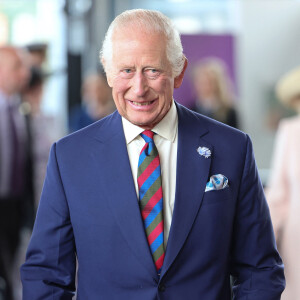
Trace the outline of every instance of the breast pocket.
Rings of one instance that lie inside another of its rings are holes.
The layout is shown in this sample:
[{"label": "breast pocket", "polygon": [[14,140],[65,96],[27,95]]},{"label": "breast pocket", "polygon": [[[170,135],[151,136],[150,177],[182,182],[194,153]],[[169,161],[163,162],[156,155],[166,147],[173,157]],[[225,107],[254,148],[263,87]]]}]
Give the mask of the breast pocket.
[{"label": "breast pocket", "polygon": [[214,190],[210,191],[204,193],[202,205],[208,205],[217,204],[221,204],[226,202],[231,199],[232,195],[232,192],[230,187],[226,187],[226,188],[218,190]]}]

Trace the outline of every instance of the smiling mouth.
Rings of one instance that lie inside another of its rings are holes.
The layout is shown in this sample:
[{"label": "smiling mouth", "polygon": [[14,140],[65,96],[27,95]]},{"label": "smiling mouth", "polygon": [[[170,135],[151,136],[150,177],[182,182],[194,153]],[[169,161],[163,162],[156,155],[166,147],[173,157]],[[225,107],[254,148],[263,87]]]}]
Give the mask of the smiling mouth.
[{"label": "smiling mouth", "polygon": [[152,104],[155,100],[151,101],[145,102],[140,102],[130,101],[131,103],[137,106],[146,106]]}]

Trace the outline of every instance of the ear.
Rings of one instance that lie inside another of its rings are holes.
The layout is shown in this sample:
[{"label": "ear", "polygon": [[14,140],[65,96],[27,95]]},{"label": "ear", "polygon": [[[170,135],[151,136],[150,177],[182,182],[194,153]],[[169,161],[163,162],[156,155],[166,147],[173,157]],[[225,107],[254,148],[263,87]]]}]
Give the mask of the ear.
[{"label": "ear", "polygon": [[106,73],[107,82],[110,87],[112,88],[112,82],[111,73],[108,68],[106,61],[105,61],[102,57],[101,62]]},{"label": "ear", "polygon": [[110,88],[114,87],[112,85],[112,79],[110,73],[106,73],[107,81],[108,84]]},{"label": "ear", "polygon": [[181,85],[183,80],[184,74],[188,64],[188,61],[186,57],[184,57],[185,60],[183,68],[181,72],[174,80],[174,88],[179,88]]}]

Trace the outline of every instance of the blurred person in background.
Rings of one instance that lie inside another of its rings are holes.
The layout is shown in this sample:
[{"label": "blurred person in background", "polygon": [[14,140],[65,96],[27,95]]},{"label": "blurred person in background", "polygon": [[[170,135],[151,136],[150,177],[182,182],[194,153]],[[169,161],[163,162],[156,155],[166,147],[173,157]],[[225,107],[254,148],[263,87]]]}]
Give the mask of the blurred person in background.
[{"label": "blurred person in background", "polygon": [[30,72],[29,81],[22,91],[22,99],[21,111],[25,116],[28,123],[30,134],[31,132],[33,157],[35,202],[35,210],[36,210],[42,187],[47,163],[50,147],[53,142],[64,135],[66,131],[57,117],[45,113],[42,109],[42,105],[46,80],[51,76],[55,76],[56,72],[45,71],[45,66],[47,62],[47,57],[48,45],[45,43],[34,42],[29,44],[24,47],[26,61],[30,68]]},{"label": "blurred person in background", "polygon": [[197,112],[212,118],[223,123],[233,127],[238,128],[238,122],[237,113],[234,104],[234,96],[232,83],[229,77],[225,63],[221,60],[217,58],[212,57],[203,59],[197,62],[192,71],[192,80],[196,96],[194,107],[191,108]]},{"label": "blurred person in background", "polygon": [[25,118],[20,109],[20,92],[27,82],[29,77],[29,72],[21,50],[11,46],[2,46],[0,49],[0,242],[0,277],[2,289],[2,293],[5,300],[12,300],[12,272],[16,250],[19,243],[19,237],[22,227],[28,225],[30,212],[28,210],[33,199],[31,155],[28,140],[28,136]]},{"label": "blurred person in background", "polygon": [[[31,223],[32,223],[36,212],[44,180],[49,153],[52,143],[60,137],[56,120],[54,117],[46,115],[41,109],[41,104],[43,96],[44,86],[44,82],[49,74],[44,73],[40,67],[36,66],[32,66],[30,69],[30,73],[29,80],[25,87],[22,89],[20,110],[24,116],[26,122],[28,137],[28,143],[31,149],[30,149],[32,160],[32,179],[34,198],[27,210],[31,212]],[[19,274],[20,265],[24,262],[26,251],[32,230],[32,226],[27,226],[22,229],[20,236],[20,242],[15,257],[15,261],[13,271],[13,294],[15,300],[22,300],[22,287]]]},{"label": "blurred person in background", "polygon": [[300,177],[300,66],[288,73],[280,79],[276,87],[277,96],[282,103],[295,110],[298,114],[293,117],[281,119],[275,141],[270,180],[266,189],[266,195],[269,205],[276,238],[279,250],[285,266],[285,273],[287,282],[286,289],[282,296],[282,300],[293,300],[300,299],[300,185],[299,181]]},{"label": "blurred person in background", "polygon": [[54,141],[61,137],[61,133],[58,127],[55,117],[47,115],[42,111],[41,107],[44,89],[44,82],[49,74],[44,73],[40,67],[36,66],[32,66],[30,70],[30,78],[28,83],[22,92],[22,103],[21,108],[23,112],[29,120],[32,142],[33,161],[34,173],[35,206],[35,210],[37,209],[38,201],[40,197],[46,169],[50,148]]},{"label": "blurred person in background", "polygon": [[111,89],[107,83],[105,74],[100,72],[88,74],[85,78],[82,87],[82,104],[76,107],[71,111],[69,121],[69,131],[73,132],[89,125],[99,120],[113,112],[115,109],[114,103],[111,94]]},{"label": "blurred person in background", "polygon": [[46,43],[32,43],[25,46],[25,48],[28,62],[31,66],[39,68],[43,68],[47,58],[47,54],[48,46]]}]

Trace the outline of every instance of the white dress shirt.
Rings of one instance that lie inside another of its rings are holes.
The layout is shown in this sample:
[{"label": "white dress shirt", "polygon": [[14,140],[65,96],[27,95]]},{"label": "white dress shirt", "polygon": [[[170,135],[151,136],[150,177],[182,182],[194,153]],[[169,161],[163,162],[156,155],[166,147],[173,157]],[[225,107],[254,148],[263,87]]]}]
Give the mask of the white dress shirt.
[{"label": "white dress shirt", "polygon": [[[176,107],[173,101],[170,109],[166,115],[152,130],[155,133],[154,137],[154,141],[158,151],[160,159],[162,183],[163,197],[164,229],[164,244],[166,248],[171,224],[175,199],[176,178],[177,156],[178,134],[178,117]],[[122,120],[131,168],[137,195],[137,199],[139,194],[137,179],[138,161],[141,150],[145,144],[144,140],[140,135],[144,130],[144,129],[133,124],[124,118],[122,116]]]}]

